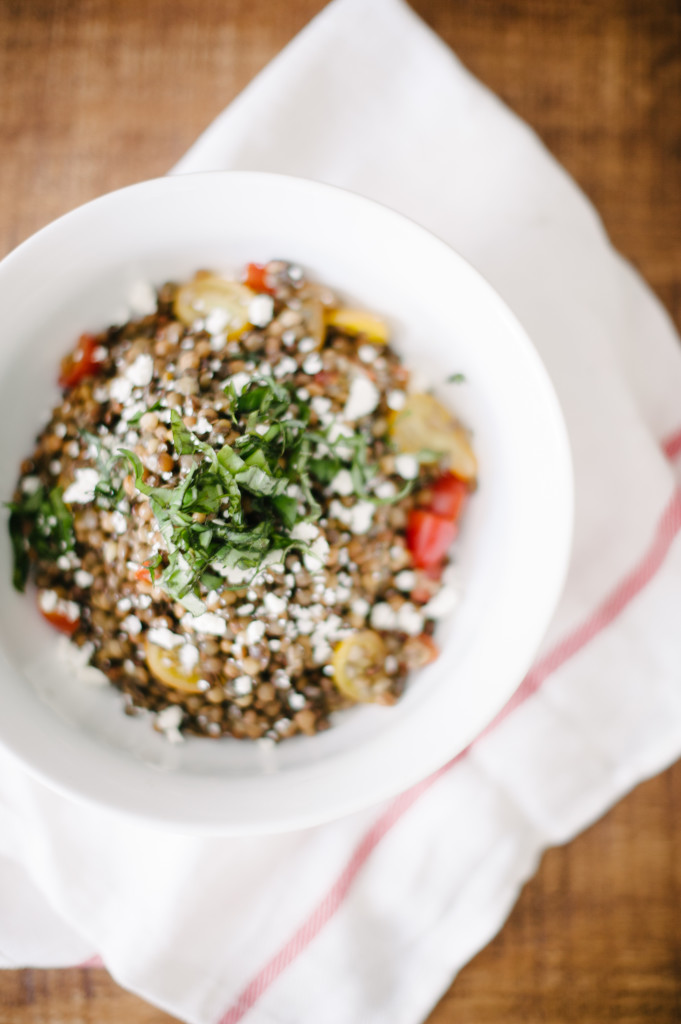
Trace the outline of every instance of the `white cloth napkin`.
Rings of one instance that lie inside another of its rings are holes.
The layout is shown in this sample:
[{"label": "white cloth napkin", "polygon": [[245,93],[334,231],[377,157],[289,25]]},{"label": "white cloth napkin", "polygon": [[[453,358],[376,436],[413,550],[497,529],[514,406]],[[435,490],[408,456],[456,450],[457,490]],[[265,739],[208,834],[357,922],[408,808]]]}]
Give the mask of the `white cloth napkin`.
[{"label": "white cloth napkin", "polygon": [[681,354],[669,319],[640,279],[614,252],[592,207],[528,128],[467,73],[448,49],[398,0],[335,0],[214,123],[174,170],[187,171],[222,168],[274,170],[341,184],[399,209],[449,241],[485,274],[524,323],[549,369],[565,411],[574,453],[577,499],[574,554],[565,595],[535,666],[505,713],[467,753],[415,789],[381,807],[308,832],[250,840],[198,839],[158,834],[57,796],[29,778],[5,755],[0,755],[0,952],[6,966],[71,964],[99,954],[118,981],[190,1023],[411,1024],[422,1020],[462,965],[495,934],[546,846],[569,840],[641,779],[666,767],[681,751],[681,631],[677,624],[681,582],[681,507],[673,458],[681,449]]}]

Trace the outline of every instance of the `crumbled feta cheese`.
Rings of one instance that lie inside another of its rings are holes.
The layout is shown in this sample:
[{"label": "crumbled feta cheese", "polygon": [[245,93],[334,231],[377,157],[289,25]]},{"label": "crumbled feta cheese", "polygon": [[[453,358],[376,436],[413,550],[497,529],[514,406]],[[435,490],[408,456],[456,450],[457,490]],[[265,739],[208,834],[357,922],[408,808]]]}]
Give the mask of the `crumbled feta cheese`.
[{"label": "crumbled feta cheese", "polygon": [[315,539],[312,543],[309,551],[304,553],[303,560],[306,568],[311,572],[315,572],[326,563],[329,552],[329,545],[325,538],[321,536]]},{"label": "crumbled feta cheese", "polygon": [[396,473],[404,479],[407,480],[415,479],[418,475],[419,469],[419,465],[418,461],[414,455],[404,453],[396,456],[394,461]]},{"label": "crumbled feta cheese", "polygon": [[246,603],[237,608],[236,613],[239,617],[245,617],[251,615],[254,611],[254,605],[251,603]]},{"label": "crumbled feta cheese", "polygon": [[370,609],[370,604],[365,598],[356,598],[351,605],[351,610],[352,614],[357,616],[366,617]]},{"label": "crumbled feta cheese", "polygon": [[66,454],[72,458],[77,458],[80,453],[80,447],[79,443],[75,440],[71,440],[64,446],[64,450]]},{"label": "crumbled feta cheese", "polygon": [[304,708],[307,702],[304,695],[294,691],[288,695],[288,703],[291,708],[296,711]]},{"label": "crumbled feta cheese", "polygon": [[120,511],[114,511],[111,516],[111,523],[116,534],[121,535],[126,533],[128,528],[128,520]]},{"label": "crumbled feta cheese", "polygon": [[75,472],[75,479],[66,490],[63,495],[63,499],[65,503],[85,503],[93,500],[95,495],[95,488],[99,482],[100,476],[96,469],[86,468],[77,468]]},{"label": "crumbled feta cheese", "polygon": [[196,424],[193,429],[196,434],[200,436],[203,436],[209,433],[211,429],[211,423],[203,416],[199,416]]},{"label": "crumbled feta cheese", "polygon": [[358,535],[367,533],[371,525],[376,507],[371,502],[365,501],[358,501],[350,510],[350,520],[349,524],[351,532]]},{"label": "crumbled feta cheese", "polygon": [[233,680],[232,685],[233,690],[237,696],[246,696],[252,692],[253,684],[253,680],[248,675],[242,675]]},{"label": "crumbled feta cheese", "polygon": [[312,523],[303,521],[303,522],[296,523],[291,532],[291,538],[308,542],[314,540],[319,534],[319,528]]},{"label": "crumbled feta cheese", "polygon": [[389,392],[386,398],[386,403],[391,410],[398,411],[404,407],[406,400],[406,396],[404,391],[398,390],[397,389]]},{"label": "crumbled feta cheese", "polygon": [[150,283],[141,280],[134,283],[128,291],[127,300],[131,313],[135,316],[142,317],[154,314],[157,309],[157,299],[156,294]]},{"label": "crumbled feta cheese", "polygon": [[460,601],[460,592],[452,586],[445,585],[441,589],[421,610],[425,618],[438,620],[449,616],[457,607]]},{"label": "crumbled feta cheese", "polygon": [[125,377],[118,377],[112,379],[109,386],[109,396],[112,401],[124,404],[128,401],[131,395],[133,385],[131,381]]},{"label": "crumbled feta cheese", "polygon": [[309,375],[315,375],[321,371],[323,367],[321,356],[317,352],[313,352],[307,355],[302,365],[302,370]]},{"label": "crumbled feta cheese", "polygon": [[183,616],[182,623],[197,632],[210,635],[218,636],[222,636],[226,633],[227,627],[226,620],[220,616],[212,612],[205,612],[200,615],[195,617],[190,614]]},{"label": "crumbled feta cheese", "polygon": [[416,635],[422,632],[424,621],[424,615],[412,604],[408,602],[400,607],[397,616],[397,628],[409,635]]},{"label": "crumbled feta cheese", "polygon": [[21,485],[21,489],[24,494],[31,495],[37,492],[41,485],[39,478],[36,476],[27,476],[23,478]]},{"label": "crumbled feta cheese", "polygon": [[375,496],[381,499],[388,499],[393,497],[397,494],[397,490],[393,482],[389,480],[386,480],[379,483],[374,489]]},{"label": "crumbled feta cheese", "polygon": [[180,648],[178,654],[178,659],[183,670],[187,673],[190,674],[199,662],[199,651],[192,643],[185,643]]},{"label": "crumbled feta cheese", "polygon": [[296,338],[296,331],[289,328],[282,333],[282,340],[283,344],[287,347],[291,347],[295,344]]},{"label": "crumbled feta cheese", "polygon": [[142,629],[142,625],[137,616],[131,614],[122,621],[121,626],[130,636],[135,636],[139,635]]},{"label": "crumbled feta cheese", "polygon": [[[227,580],[232,585],[236,585],[250,579],[253,574],[253,569],[244,569],[237,567],[229,567],[220,572]],[[214,566],[216,571],[220,571],[220,566]]]},{"label": "crumbled feta cheese", "polygon": [[219,336],[223,335],[231,320],[229,313],[225,309],[215,308],[210,311],[204,318],[204,329],[213,336]]},{"label": "crumbled feta cheese", "polygon": [[273,368],[273,374],[275,378],[279,379],[285,376],[296,373],[298,369],[298,365],[295,359],[289,356],[283,356]]},{"label": "crumbled feta cheese", "polygon": [[354,486],[351,474],[348,469],[341,469],[331,481],[330,488],[333,492],[344,496],[348,496],[354,494]]},{"label": "crumbled feta cheese", "polygon": [[127,369],[125,375],[127,379],[134,387],[145,387],[152,381],[154,365],[153,357],[147,353],[140,353],[135,360]]},{"label": "crumbled feta cheese", "polygon": [[147,639],[152,643],[166,650],[172,650],[184,643],[184,638],[165,627],[150,628],[147,634]]},{"label": "crumbled feta cheese", "polygon": [[43,590],[39,592],[38,599],[38,604],[42,612],[48,615],[56,610],[59,598],[55,590]]},{"label": "crumbled feta cheese", "polygon": [[335,444],[341,437],[354,437],[354,430],[347,424],[334,420],[329,427],[327,434],[328,441],[335,445],[334,451],[337,456],[342,459],[352,459],[354,452],[352,446],[341,444]]},{"label": "crumbled feta cheese", "polygon": [[409,592],[414,589],[416,582],[416,574],[410,570],[403,570],[396,575],[394,579],[395,586],[400,590],[404,592]]},{"label": "crumbled feta cheese", "polygon": [[385,602],[380,602],[375,604],[371,612],[370,621],[372,628],[379,630],[392,630],[396,628],[397,622],[397,615],[391,606]]},{"label": "crumbled feta cheese", "polygon": [[124,613],[128,611],[132,608],[132,603],[129,597],[124,597],[119,599],[116,606],[117,610],[121,613]]},{"label": "crumbled feta cheese", "polygon": [[167,740],[172,743],[180,743],[185,740],[179,729],[184,714],[178,705],[171,705],[156,714],[155,723],[158,730],[162,732]]},{"label": "crumbled feta cheese", "polygon": [[296,391],[296,397],[301,401],[306,402],[310,397],[309,391],[305,388],[298,388]]},{"label": "crumbled feta cheese", "polygon": [[283,616],[286,610],[287,604],[286,600],[272,593],[267,593],[264,598],[264,607],[267,615],[276,617]]},{"label": "crumbled feta cheese", "polygon": [[270,295],[262,294],[258,294],[250,301],[248,309],[248,320],[256,327],[266,327],[272,320],[274,313],[274,303],[273,299]]},{"label": "crumbled feta cheese", "polygon": [[254,620],[248,624],[246,631],[246,641],[248,645],[254,645],[259,643],[263,639],[265,632],[265,624],[259,620]]},{"label": "crumbled feta cheese", "polygon": [[359,347],[357,353],[360,360],[366,364],[370,364],[374,362],[378,354],[376,346],[372,344],[366,344]]},{"label": "crumbled feta cheese", "polygon": [[66,424],[60,422],[55,425],[54,429],[54,433],[57,437],[61,438],[65,437],[67,431]]},{"label": "crumbled feta cheese", "polygon": [[354,421],[368,415],[374,411],[380,399],[380,393],[371,380],[362,373],[354,377],[350,386],[350,391],[343,412],[344,418],[350,421]]},{"label": "crumbled feta cheese", "polygon": [[251,378],[250,374],[243,371],[233,374],[229,379],[229,383],[231,383],[237,396],[240,395],[250,382]]},{"label": "crumbled feta cheese", "polygon": [[180,725],[183,715],[182,709],[177,705],[170,705],[156,714],[156,723],[161,729],[176,728]]},{"label": "crumbled feta cheese", "polygon": [[49,471],[53,476],[57,476],[61,473],[62,465],[59,460],[53,460],[48,464]]},{"label": "crumbled feta cheese", "polygon": [[92,585],[94,578],[90,573],[82,569],[78,569],[74,574],[74,580],[77,586],[81,588],[86,588]]},{"label": "crumbled feta cheese", "polygon": [[332,404],[329,398],[322,396],[314,396],[310,403],[311,407],[320,419],[328,415]]},{"label": "crumbled feta cheese", "polygon": [[305,335],[298,343],[298,351],[303,354],[313,352],[317,347],[317,343],[314,338]]}]

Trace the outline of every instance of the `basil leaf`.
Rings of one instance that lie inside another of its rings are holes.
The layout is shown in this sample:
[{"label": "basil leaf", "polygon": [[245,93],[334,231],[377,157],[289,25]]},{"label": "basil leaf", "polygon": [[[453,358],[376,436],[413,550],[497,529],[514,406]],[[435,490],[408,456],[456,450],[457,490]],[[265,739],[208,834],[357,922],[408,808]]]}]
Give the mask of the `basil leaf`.
[{"label": "basil leaf", "polygon": [[292,497],[284,495],[277,495],[272,498],[272,503],[276,509],[285,525],[288,529],[292,529],[298,519],[298,503],[296,499]]},{"label": "basil leaf", "polygon": [[327,457],[309,459],[309,470],[315,478],[324,486],[328,486],[338,473],[343,466],[339,458]]}]

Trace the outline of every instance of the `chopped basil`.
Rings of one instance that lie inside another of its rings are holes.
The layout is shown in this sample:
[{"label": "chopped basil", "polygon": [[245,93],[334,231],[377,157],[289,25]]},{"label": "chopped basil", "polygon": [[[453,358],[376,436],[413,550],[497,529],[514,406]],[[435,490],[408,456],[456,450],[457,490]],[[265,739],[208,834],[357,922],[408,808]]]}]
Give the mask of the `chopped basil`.
[{"label": "chopped basil", "polygon": [[[134,471],[136,487],[150,502],[165,548],[165,555],[154,564],[157,569],[163,561],[160,583],[172,599],[182,602],[195,615],[204,608],[198,594],[198,584],[215,589],[230,569],[253,570],[253,577],[276,556],[283,559],[289,549],[308,550],[308,544],[289,535],[297,523],[321,518],[320,490],[327,487],[343,466],[348,466],[356,495],[381,505],[401,499],[413,486],[408,481],[395,497],[379,499],[372,495],[369,487],[379,468],[368,457],[370,437],[359,431],[333,438],[331,428],[309,429],[310,405],[294,397],[289,387],[264,376],[255,376],[238,396],[231,381],[224,389],[230,401],[230,417],[241,433],[232,445],[224,444],[219,450],[198,438],[185,424],[177,411],[172,409],[170,420],[175,451],[180,456],[194,456],[196,460],[179,483],[168,487],[150,487],[144,480],[144,468],[138,456],[126,449],[119,450]],[[292,485],[297,488],[296,497],[291,494]]]},{"label": "chopped basil", "polygon": [[99,479],[94,489],[95,495],[95,502],[100,508],[111,509],[116,508],[124,497],[123,482],[124,475],[121,471],[121,459],[119,454],[112,455],[104,446],[99,437],[86,431],[81,431],[82,435],[88,443],[91,455],[94,459],[99,475]]},{"label": "chopped basil", "polygon": [[72,516],[63,500],[61,488],[55,487],[48,491],[42,483],[32,494],[23,494],[19,501],[7,503],[10,513],[8,524],[13,553],[13,586],[23,592],[29,573],[31,552],[35,552],[38,558],[55,561],[63,554],[73,549],[75,542]]}]

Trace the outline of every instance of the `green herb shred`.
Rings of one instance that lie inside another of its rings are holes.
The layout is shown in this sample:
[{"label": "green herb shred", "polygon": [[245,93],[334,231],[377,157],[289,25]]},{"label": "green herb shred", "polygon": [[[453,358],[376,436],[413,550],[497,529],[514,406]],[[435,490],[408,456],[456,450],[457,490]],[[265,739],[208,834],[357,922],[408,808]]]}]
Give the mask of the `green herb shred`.
[{"label": "green herb shred", "polygon": [[63,501],[62,490],[59,486],[48,490],[41,483],[34,492],[23,494],[18,501],[7,503],[10,513],[8,524],[13,554],[13,585],[19,591],[24,592],[30,568],[30,553],[34,552],[38,558],[54,561],[75,547],[75,537],[71,513]]},{"label": "green herb shred", "polygon": [[163,565],[159,582],[171,598],[180,602],[194,615],[205,610],[198,593],[199,583],[211,590],[224,585],[230,569],[253,570],[253,580],[265,565],[282,561],[289,550],[307,551],[310,545],[292,535],[297,523],[318,520],[323,512],[315,491],[327,487],[342,467],[348,465],[356,495],[382,505],[400,500],[412,486],[408,481],[394,497],[378,499],[368,490],[378,468],[368,460],[368,438],[359,431],[330,440],[329,429],[311,430],[308,425],[311,413],[309,404],[298,399],[286,385],[265,376],[255,376],[239,395],[231,382],[225,386],[231,421],[244,432],[231,444],[217,449],[198,438],[185,424],[176,410],[171,410],[170,423],[176,455],[195,457],[180,483],[167,487],[152,487],[144,481],[145,470],[138,456],[127,448],[118,450],[133,470],[136,488],[148,499],[165,547],[164,556],[159,553],[149,567],[152,574]]}]

